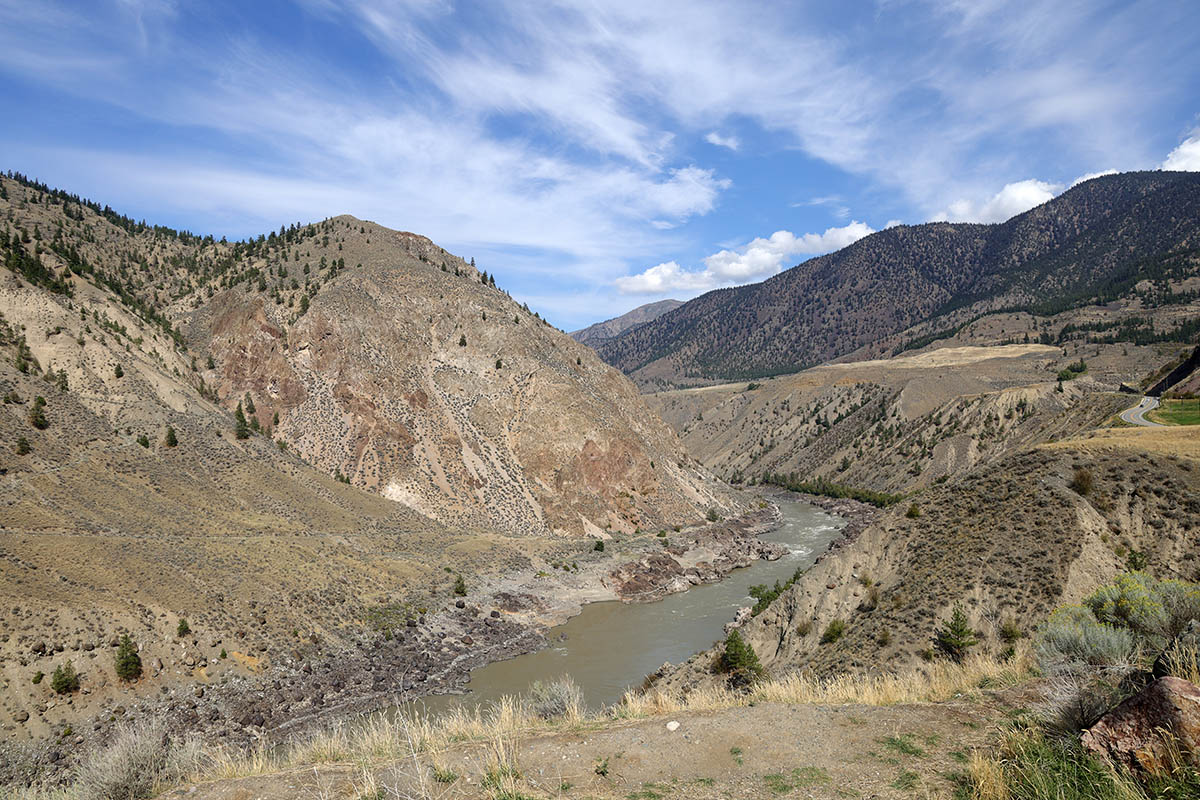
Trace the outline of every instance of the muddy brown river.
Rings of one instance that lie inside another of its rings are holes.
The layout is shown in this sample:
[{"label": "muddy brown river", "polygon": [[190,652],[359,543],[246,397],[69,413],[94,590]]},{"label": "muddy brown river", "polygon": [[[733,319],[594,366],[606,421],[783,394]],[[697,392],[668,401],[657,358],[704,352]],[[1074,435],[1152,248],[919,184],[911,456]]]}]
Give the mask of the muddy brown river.
[{"label": "muddy brown river", "polygon": [[617,702],[627,688],[638,685],[665,662],[679,663],[723,637],[723,624],[733,619],[739,607],[754,604],[748,593],[749,586],[788,579],[798,567],[809,567],[828,546],[846,522],[811,505],[775,495],[782,517],[781,525],[761,538],[786,545],[788,553],[776,561],[762,561],[732,572],[719,583],[702,585],[656,602],[640,604],[602,602],[585,605],[581,613],[547,632],[551,647],[504,661],[494,662],[473,672],[465,695],[430,696],[415,702],[408,710],[435,715],[457,704],[485,704],[502,696],[526,692],[533,681],[550,681],[568,674],[580,687],[589,707],[597,708]]}]

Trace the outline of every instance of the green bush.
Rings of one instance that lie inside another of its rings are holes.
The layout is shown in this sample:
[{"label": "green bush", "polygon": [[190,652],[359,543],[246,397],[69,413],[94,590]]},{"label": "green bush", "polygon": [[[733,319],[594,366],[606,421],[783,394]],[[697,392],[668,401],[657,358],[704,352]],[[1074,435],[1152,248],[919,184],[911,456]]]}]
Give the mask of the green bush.
[{"label": "green bush", "polygon": [[49,427],[49,423],[45,413],[45,409],[47,404],[45,398],[41,396],[36,396],[29,415],[30,424],[35,428],[40,430],[44,430]]},{"label": "green bush", "polygon": [[177,637],[184,637],[191,633],[190,626],[186,619],[180,617],[177,627]]},{"label": "green bush", "polygon": [[15,450],[18,455],[24,455],[29,453],[32,451],[32,447],[26,437],[23,436],[18,438]]},{"label": "green bush", "polygon": [[1185,631],[1192,619],[1200,619],[1200,585],[1173,580],[1161,581],[1142,573],[1123,574],[1085,599],[1082,605],[1066,606],[1056,610],[1035,637],[1034,650],[1040,669],[1054,680],[1056,691],[1050,717],[1055,725],[1070,732],[1088,726],[1133,690],[1125,677],[1148,668],[1160,655],[1172,673],[1184,677],[1197,668],[1195,656],[1180,658],[1188,648],[1174,648],[1175,638]]},{"label": "green bush", "polygon": [[166,431],[165,441],[166,447],[177,447],[178,441],[175,429],[169,425]]},{"label": "green bush", "polygon": [[460,574],[456,579],[453,589],[454,595],[459,597],[466,596],[467,590],[465,582],[462,576]]},{"label": "green bush", "polygon": [[845,629],[845,622],[840,619],[833,619],[827,626],[822,635],[820,640],[821,644],[831,644],[837,641],[844,635]]},{"label": "green bush", "polygon": [[918,518],[921,516],[921,512],[919,506],[914,502],[910,504],[910,505],[906,513],[906,517],[912,519]]},{"label": "green bush", "polygon": [[598,552],[604,552],[605,548],[604,540],[597,540],[593,546],[593,551]]},{"label": "green bush", "polygon": [[829,481],[823,478],[807,481],[799,480],[795,473],[789,475],[765,473],[760,483],[774,485],[791,491],[829,497],[853,499],[883,508],[894,504],[903,499],[903,495],[886,493],[846,486]]}]

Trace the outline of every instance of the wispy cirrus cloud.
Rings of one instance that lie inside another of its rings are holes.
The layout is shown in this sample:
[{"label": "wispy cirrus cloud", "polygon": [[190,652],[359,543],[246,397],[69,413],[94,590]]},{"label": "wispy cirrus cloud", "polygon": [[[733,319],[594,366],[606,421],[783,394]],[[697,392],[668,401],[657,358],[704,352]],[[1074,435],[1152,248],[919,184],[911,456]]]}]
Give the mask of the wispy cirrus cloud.
[{"label": "wispy cirrus cloud", "polygon": [[[0,144],[18,167],[150,217],[237,236],[345,211],[425,233],[452,249],[488,254],[499,262],[516,294],[539,298],[555,320],[570,328],[624,307],[622,292],[681,286],[692,291],[773,274],[813,236],[826,248],[861,230],[852,222],[775,244],[765,231],[822,230],[831,220],[945,217],[993,221],[1042,201],[1078,175],[1110,167],[1143,168],[1166,164],[1193,165],[1194,147],[1164,133],[1191,124],[1200,40],[1185,4],[1159,0],[1118,7],[1096,0],[1033,0],[1018,7],[995,0],[881,0],[872,7],[846,6],[834,20],[800,4],[763,0],[753,6],[712,0],[456,3],[449,0],[302,0],[269,8],[223,0],[199,5],[152,0],[41,1],[0,0],[0,69],[8,93],[23,91],[21,116],[0,121]],[[716,253],[724,239],[751,243]],[[824,202],[792,203],[809,194]]]}]

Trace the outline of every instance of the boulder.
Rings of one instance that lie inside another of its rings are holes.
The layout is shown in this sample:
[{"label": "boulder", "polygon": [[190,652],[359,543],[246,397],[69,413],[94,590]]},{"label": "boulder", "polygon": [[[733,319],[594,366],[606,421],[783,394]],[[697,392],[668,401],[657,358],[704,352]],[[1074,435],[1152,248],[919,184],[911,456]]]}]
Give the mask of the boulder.
[{"label": "boulder", "polygon": [[745,606],[738,609],[735,615],[734,619],[724,624],[724,631],[727,635],[733,630],[741,627],[752,618],[752,607]]},{"label": "boulder", "polygon": [[1106,714],[1082,735],[1082,743],[1087,750],[1133,768],[1153,773],[1171,769],[1173,752],[1194,764],[1200,763],[1200,687],[1178,677],[1159,677],[1140,692],[1124,701]]}]

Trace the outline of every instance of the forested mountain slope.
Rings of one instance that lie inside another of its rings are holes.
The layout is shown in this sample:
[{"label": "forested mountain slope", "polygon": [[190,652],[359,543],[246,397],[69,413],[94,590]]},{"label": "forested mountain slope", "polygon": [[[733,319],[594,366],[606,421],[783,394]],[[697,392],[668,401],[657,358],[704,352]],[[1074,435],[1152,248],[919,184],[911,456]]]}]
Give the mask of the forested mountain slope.
[{"label": "forested mountain slope", "polygon": [[936,223],[885,229],[832,254],[812,259],[761,283],[711,292],[689,302],[669,314],[597,345],[600,355],[646,387],[692,385],[790,372],[852,353],[922,323],[929,333],[951,328],[982,313],[1002,309],[1051,314],[1073,306],[1101,303],[1134,294],[1143,282],[1197,274],[1196,260],[1187,256],[1200,244],[1200,173],[1142,172],[1103,176],[1078,185],[1053,200],[999,225]]}]

